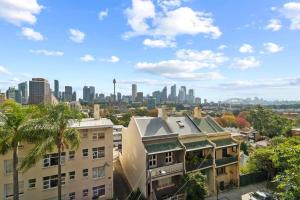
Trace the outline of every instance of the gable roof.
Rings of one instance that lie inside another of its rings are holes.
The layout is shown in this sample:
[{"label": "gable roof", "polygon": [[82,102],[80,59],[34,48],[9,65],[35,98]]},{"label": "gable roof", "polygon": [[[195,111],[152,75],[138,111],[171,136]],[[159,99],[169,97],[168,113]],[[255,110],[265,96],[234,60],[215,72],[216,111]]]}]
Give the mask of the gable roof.
[{"label": "gable roof", "polygon": [[172,117],[172,116],[167,118],[167,123],[170,128],[172,131],[177,133],[180,135],[186,135],[197,134],[201,134],[200,130],[198,128],[190,118],[186,116],[178,117]]},{"label": "gable roof", "polygon": [[135,121],[140,133],[141,137],[145,137],[158,136],[168,135],[172,134],[172,132],[164,121],[164,120],[160,118],[146,117],[134,117]]},{"label": "gable roof", "polygon": [[214,119],[209,116],[199,119],[197,118],[192,118],[192,119],[197,126],[198,126],[201,131],[201,132],[206,133],[211,133],[224,132],[224,130]]}]

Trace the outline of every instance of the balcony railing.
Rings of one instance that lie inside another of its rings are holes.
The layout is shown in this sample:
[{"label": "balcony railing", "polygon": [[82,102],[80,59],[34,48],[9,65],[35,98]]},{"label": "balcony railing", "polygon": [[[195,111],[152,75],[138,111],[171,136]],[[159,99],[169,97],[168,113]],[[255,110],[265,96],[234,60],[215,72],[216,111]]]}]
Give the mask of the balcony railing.
[{"label": "balcony railing", "polygon": [[229,157],[224,157],[220,159],[217,159],[216,161],[216,165],[219,166],[225,165],[231,163],[237,162],[238,161],[238,157],[236,156],[231,156]]},{"label": "balcony railing", "polygon": [[150,168],[152,178],[157,178],[155,177],[163,176],[179,172],[183,172],[183,163],[175,163],[177,164],[173,164],[157,168],[151,169]]},{"label": "balcony railing", "polygon": [[205,168],[209,167],[213,165],[213,161],[212,159],[208,159],[206,160],[199,160],[199,162],[193,163],[191,161],[187,160],[186,163],[186,170],[188,171],[192,171]]}]

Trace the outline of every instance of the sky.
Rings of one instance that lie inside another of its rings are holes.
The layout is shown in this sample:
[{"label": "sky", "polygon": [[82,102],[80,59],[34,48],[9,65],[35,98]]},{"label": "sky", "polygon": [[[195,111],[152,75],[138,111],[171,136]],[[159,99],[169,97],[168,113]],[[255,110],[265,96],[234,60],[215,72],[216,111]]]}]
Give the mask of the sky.
[{"label": "sky", "polygon": [[109,95],[113,90],[112,79],[117,79],[116,91],[126,95],[131,94],[131,84],[136,82],[139,91],[150,94],[155,90],[160,90],[165,86],[177,85],[177,89],[183,85],[195,89],[196,96],[216,101],[235,97],[244,98],[256,96],[270,100],[300,100],[300,22],[300,1],[268,0],[222,0],[75,0],[0,0],[0,87],[2,91],[23,81],[27,81],[34,77],[45,77],[54,89],[52,80],[59,79],[61,90],[67,85],[71,85],[81,97],[83,85],[95,86],[97,92]]}]

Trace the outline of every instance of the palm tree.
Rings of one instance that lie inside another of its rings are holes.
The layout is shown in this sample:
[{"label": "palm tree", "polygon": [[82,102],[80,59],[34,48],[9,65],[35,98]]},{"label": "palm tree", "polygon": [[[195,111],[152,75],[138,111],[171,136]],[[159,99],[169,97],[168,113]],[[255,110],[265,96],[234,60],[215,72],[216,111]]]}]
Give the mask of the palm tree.
[{"label": "palm tree", "polygon": [[41,137],[36,142],[35,146],[24,159],[21,168],[25,170],[25,171],[31,167],[43,157],[47,153],[56,151],[58,154],[58,186],[57,184],[58,192],[58,200],[61,200],[62,187],[61,182],[62,177],[61,168],[61,155],[64,150],[69,148],[73,150],[78,149],[80,142],[79,131],[71,127],[71,124],[75,123],[80,121],[82,114],[74,109],[72,109],[65,104],[61,103],[56,105],[49,105],[41,106],[40,110],[43,116],[36,121],[35,122],[36,126],[38,126],[39,134]]},{"label": "palm tree", "polygon": [[34,113],[34,107],[30,106],[23,106],[19,104],[12,100],[6,100],[0,107],[0,154],[4,155],[10,151],[14,152],[13,153],[13,186],[14,200],[19,200],[19,180],[18,175],[19,171],[18,167],[19,163],[18,148],[21,142],[31,140],[28,133],[35,128],[32,124],[32,120],[31,119]]}]

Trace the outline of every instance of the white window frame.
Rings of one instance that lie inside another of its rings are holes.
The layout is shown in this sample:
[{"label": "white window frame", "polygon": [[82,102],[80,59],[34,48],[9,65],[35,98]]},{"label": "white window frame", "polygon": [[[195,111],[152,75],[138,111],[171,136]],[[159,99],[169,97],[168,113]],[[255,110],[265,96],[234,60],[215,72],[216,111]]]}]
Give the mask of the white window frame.
[{"label": "white window frame", "polygon": [[28,189],[32,189],[36,188],[36,179],[35,178],[33,179],[29,179],[28,182]]},{"label": "white window frame", "polygon": [[[58,153],[54,153],[52,154],[46,154],[43,159],[43,166],[44,168],[53,166],[57,166],[59,164],[51,164],[51,160],[54,159],[58,159]],[[62,166],[63,165],[65,164],[65,152],[63,152],[62,151],[61,156],[60,160]]]},{"label": "white window frame", "polygon": [[9,175],[13,173],[13,160],[4,160],[4,171],[5,175]]},{"label": "white window frame", "polygon": [[[89,169],[83,169],[82,172],[83,177],[88,177],[89,175]],[[85,172],[85,170],[86,170],[86,171]]]},{"label": "white window frame", "polygon": [[92,170],[93,175],[93,179],[97,179],[104,178],[105,176],[105,166],[101,166],[99,167],[94,167]]},{"label": "white window frame", "polygon": [[148,163],[149,167],[149,168],[153,168],[157,167],[157,155],[155,154],[151,155],[149,155]]},{"label": "white window frame", "polygon": [[94,132],[93,134],[93,138],[92,136],[93,140],[98,140],[105,139],[105,132],[103,131],[99,131],[101,132]]},{"label": "white window frame", "polygon": [[[56,180],[58,179],[58,175],[51,175],[53,176],[49,176],[43,177],[43,189],[45,190],[53,188],[56,188],[57,186],[58,185],[54,186],[51,186],[51,182]],[[64,185],[65,183],[65,178],[66,174],[64,173],[62,173],[61,185]]]},{"label": "white window frame", "polygon": [[106,193],[105,189],[105,185],[101,185],[99,186],[93,187],[93,197],[104,197],[105,195],[105,191]]},{"label": "white window frame", "polygon": [[95,147],[97,148],[92,148],[92,151],[93,159],[97,159],[104,158],[105,156],[105,147]]},{"label": "white window frame", "polygon": [[172,164],[173,162],[173,152],[166,152],[165,155],[165,163],[168,164]]},{"label": "white window frame", "polygon": [[[87,149],[82,149],[82,155],[85,159],[86,158],[89,156],[89,150]],[[86,154],[85,156],[85,152],[86,150]]]},{"label": "white window frame", "polygon": [[[8,183],[10,184],[4,184],[4,199],[8,199],[12,198],[14,194],[13,191],[13,183]],[[24,182],[22,181],[20,182],[19,183],[19,195],[25,194],[24,193]]]}]

